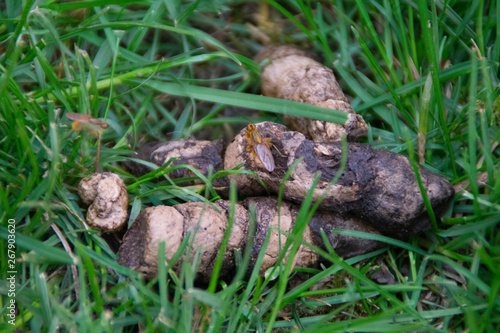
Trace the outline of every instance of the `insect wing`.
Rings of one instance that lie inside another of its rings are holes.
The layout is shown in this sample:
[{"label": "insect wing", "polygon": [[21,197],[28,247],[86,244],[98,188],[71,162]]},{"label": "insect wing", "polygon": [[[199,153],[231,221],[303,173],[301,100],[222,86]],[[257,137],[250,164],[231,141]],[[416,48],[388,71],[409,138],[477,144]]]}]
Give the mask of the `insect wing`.
[{"label": "insect wing", "polygon": [[92,117],[88,115],[76,113],[68,112],[70,113],[65,113],[65,115],[68,119],[73,121],[75,122],[88,123],[91,118],[92,120]]},{"label": "insect wing", "polygon": [[260,144],[256,144],[252,145],[258,157],[268,172],[272,172],[275,168],[275,164],[274,159],[271,152],[266,140],[263,141],[266,143]]}]

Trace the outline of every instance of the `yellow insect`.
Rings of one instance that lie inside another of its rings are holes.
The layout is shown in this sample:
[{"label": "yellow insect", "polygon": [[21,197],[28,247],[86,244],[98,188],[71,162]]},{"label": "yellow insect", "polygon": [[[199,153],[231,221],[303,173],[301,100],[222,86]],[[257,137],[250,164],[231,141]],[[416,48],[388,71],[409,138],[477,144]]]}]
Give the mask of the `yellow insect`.
[{"label": "yellow insect", "polygon": [[273,156],[271,152],[270,147],[274,145],[270,142],[272,138],[267,138],[261,133],[258,130],[254,124],[249,124],[247,128],[246,137],[248,142],[247,151],[252,151],[252,155],[257,156],[260,161],[268,172],[273,172],[275,168],[275,164]]},{"label": "yellow insect", "polygon": [[76,113],[70,113],[65,114],[67,118],[73,121],[72,126],[73,130],[78,131],[84,130],[89,132],[96,136],[103,130],[109,127],[107,123],[100,120],[89,115]]},{"label": "yellow insect", "polygon": [[[89,115],[69,112],[65,114],[67,118],[73,121],[72,126],[73,130],[79,132],[82,130],[90,132],[94,136],[98,137],[97,146],[97,152],[95,162],[95,171],[96,173],[100,172],[99,167],[100,152],[101,140],[101,132],[110,126],[107,123],[100,120]],[[82,160],[83,158],[83,146],[82,148]]]}]

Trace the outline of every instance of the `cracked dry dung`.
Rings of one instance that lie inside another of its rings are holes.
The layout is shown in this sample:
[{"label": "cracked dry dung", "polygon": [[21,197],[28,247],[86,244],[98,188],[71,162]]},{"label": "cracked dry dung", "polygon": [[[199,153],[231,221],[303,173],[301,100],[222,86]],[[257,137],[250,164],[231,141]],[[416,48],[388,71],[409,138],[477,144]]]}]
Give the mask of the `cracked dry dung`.
[{"label": "cracked dry dung", "polygon": [[116,174],[108,172],[102,173],[94,173],[88,178],[83,178],[79,184],[78,192],[83,201],[89,206],[87,213],[87,222],[90,228],[108,233],[117,232],[123,229],[126,224],[127,218],[128,194],[123,180]]},{"label": "cracked dry dung", "polygon": [[[179,262],[173,264],[173,269],[179,271],[183,260],[194,261],[195,253],[199,247],[197,280],[206,284],[210,279],[215,261],[224,234],[228,226],[228,219],[231,203],[225,200],[217,200],[213,206],[199,202],[192,202],[169,207],[165,206],[150,207],[142,211],[124,237],[118,262],[149,277],[155,277],[158,272],[158,244],[162,241],[166,242],[166,259],[170,261],[187,235],[194,236],[193,247],[189,250],[190,256],[182,255]],[[231,278],[237,270],[234,254],[235,250],[245,251],[249,237],[249,210],[255,211],[256,226],[251,245],[250,264],[246,274],[250,274],[264,245],[267,233],[271,232],[269,243],[258,272],[262,275],[276,264],[286,242],[286,233],[292,230],[300,207],[283,201],[278,218],[277,198],[248,198],[239,204],[235,204],[235,217],[222,265],[221,275],[223,279]],[[332,212],[315,212],[313,219],[315,227],[307,227],[303,235],[303,240],[314,245],[323,247],[322,238],[317,236],[322,226],[329,235],[329,228],[343,228],[379,234],[377,231],[354,218],[344,219]],[[331,245],[339,255],[347,257],[369,252],[381,247],[383,244],[370,240],[358,240],[348,236],[333,234],[328,236]],[[302,244],[294,259],[294,266],[299,267],[315,267],[319,259],[318,254]]]},{"label": "cracked dry dung", "polygon": [[[386,235],[400,239],[406,239],[430,227],[429,217],[411,165],[405,156],[383,150],[376,150],[366,144],[349,143],[347,164],[344,172],[336,184],[331,187],[319,208],[333,210],[341,214],[351,214],[361,219]],[[340,143],[321,143],[308,140],[300,133],[288,130],[285,126],[268,122],[255,124],[264,137],[270,137],[272,142],[284,156],[280,156],[276,151],[272,150],[276,166],[273,172],[267,172],[246,149],[245,128],[240,132],[226,150],[225,161],[225,169],[230,169],[241,163],[245,163],[243,169],[254,171],[263,182],[271,193],[278,193],[283,177],[290,166],[301,158],[303,159],[292,172],[290,177],[284,184],[283,198],[300,204],[312,186],[315,173],[321,171],[321,179],[313,193],[314,200],[318,200],[336,174],[341,163],[342,149]],[[454,194],[451,184],[443,177],[421,168],[420,174],[429,199],[437,216],[442,215],[447,209]],[[245,195],[260,195],[266,193],[264,188],[257,182],[255,177],[245,174],[233,174],[228,177],[237,183],[239,193]]]},{"label": "cracked dry dung", "polygon": [[[205,176],[207,176],[212,168],[212,173],[223,169],[223,146],[222,141],[190,140],[180,139],[162,143],[158,142],[154,142],[144,145],[137,153],[135,158],[147,161],[155,164],[161,166],[173,158],[178,159],[170,163],[169,167],[185,164],[191,166]],[[131,173],[138,177],[144,175],[153,170],[142,164],[132,161],[128,161],[124,163]],[[168,176],[173,179],[195,177],[195,174],[190,170],[186,168],[179,168],[168,173]],[[224,178],[216,178],[213,184],[215,186],[226,186],[227,184]],[[184,182],[183,185],[203,184],[202,180],[197,180]]]},{"label": "cracked dry dung", "polygon": [[[142,273],[147,277],[153,277],[157,275],[158,260],[157,256],[159,242],[165,241],[166,257],[170,261],[179,248],[184,238],[189,234],[193,245],[188,259],[191,263],[194,259],[197,250],[200,246],[199,276],[200,281],[207,282],[212,272],[213,266],[227,226],[228,203],[220,200],[212,205],[200,202],[191,202],[174,206],[159,206],[147,208],[141,212],[125,235],[119,251],[120,253],[118,263]],[[235,217],[228,246],[224,256],[223,267],[220,275],[225,276],[234,268],[234,250],[241,248],[246,236],[247,220],[246,211],[241,205],[235,205]],[[184,253],[180,261],[173,268],[178,271],[182,262],[185,258]]]},{"label": "cracked dry dung", "polygon": [[291,129],[301,132],[308,138],[318,142],[332,142],[339,141],[342,134],[346,135],[349,141],[353,141],[359,136],[366,136],[368,128],[362,116],[355,113],[341,89],[335,78],[333,71],[307,56],[305,52],[292,46],[280,45],[273,45],[263,49],[254,59],[259,62],[270,58],[271,62],[263,67],[261,73],[261,87],[263,95],[310,104],[343,111],[350,114],[346,124],[342,125],[329,122],[288,115],[283,116],[285,124]]}]

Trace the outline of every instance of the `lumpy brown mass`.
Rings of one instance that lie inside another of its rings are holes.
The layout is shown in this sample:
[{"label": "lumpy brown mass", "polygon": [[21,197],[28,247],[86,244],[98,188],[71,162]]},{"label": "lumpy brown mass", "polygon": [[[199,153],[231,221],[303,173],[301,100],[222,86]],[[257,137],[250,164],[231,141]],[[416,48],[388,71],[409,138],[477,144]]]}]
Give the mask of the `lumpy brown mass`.
[{"label": "lumpy brown mass", "polygon": [[324,66],[306,55],[306,53],[292,46],[280,45],[273,45],[262,50],[254,59],[259,62],[267,58],[270,59],[270,63],[264,66],[261,73],[261,83],[262,93],[267,96],[320,106],[347,112],[349,116],[347,123],[343,125],[319,120],[288,115],[283,115],[284,122],[289,128],[300,132],[313,141],[322,142],[332,142],[339,141],[342,135],[346,135],[349,140],[353,141],[359,136],[365,136],[368,129],[367,125],[362,117],[354,112],[338,83],[332,70]]}]

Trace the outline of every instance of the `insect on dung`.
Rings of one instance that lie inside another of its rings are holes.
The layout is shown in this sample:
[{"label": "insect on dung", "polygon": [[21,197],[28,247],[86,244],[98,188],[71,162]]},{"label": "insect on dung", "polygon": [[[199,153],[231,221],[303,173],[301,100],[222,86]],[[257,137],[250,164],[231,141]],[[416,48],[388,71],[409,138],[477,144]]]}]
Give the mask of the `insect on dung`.
[{"label": "insect on dung", "polygon": [[269,147],[273,146],[271,142],[271,138],[267,138],[258,130],[254,124],[249,124],[247,128],[246,136],[248,143],[247,150],[252,151],[252,155],[256,156],[264,166],[268,172],[273,172],[275,168],[275,164],[273,156]]},{"label": "insect on dung", "polygon": [[69,112],[65,114],[68,119],[73,121],[72,126],[73,130],[78,132],[82,131],[86,131],[90,133],[94,136],[98,137],[97,153],[95,163],[95,172],[98,173],[99,171],[100,146],[101,142],[101,132],[110,126],[107,123],[89,115]]}]

